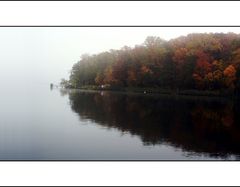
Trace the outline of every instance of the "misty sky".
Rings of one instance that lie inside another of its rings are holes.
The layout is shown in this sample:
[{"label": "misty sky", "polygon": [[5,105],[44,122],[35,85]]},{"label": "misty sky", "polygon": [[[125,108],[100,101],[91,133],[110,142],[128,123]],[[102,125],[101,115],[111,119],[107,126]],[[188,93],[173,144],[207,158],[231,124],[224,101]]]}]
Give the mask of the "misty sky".
[{"label": "misty sky", "polygon": [[92,54],[110,50],[111,49],[119,49],[125,45],[132,47],[137,44],[142,44],[147,36],[158,36],[166,40],[190,33],[219,32],[231,32],[240,33],[240,28],[181,28],[177,27],[173,28],[159,28],[152,27],[134,28],[128,27],[122,28],[116,27],[112,28],[108,27],[95,28],[85,27],[81,28],[77,27],[52,28],[48,27],[23,28],[10,27],[12,28],[2,27],[0,29],[0,60],[1,64],[0,71],[0,81],[1,85],[10,84],[42,84],[59,83],[61,78],[68,78],[70,70],[73,64],[80,60],[80,56],[85,53]]}]

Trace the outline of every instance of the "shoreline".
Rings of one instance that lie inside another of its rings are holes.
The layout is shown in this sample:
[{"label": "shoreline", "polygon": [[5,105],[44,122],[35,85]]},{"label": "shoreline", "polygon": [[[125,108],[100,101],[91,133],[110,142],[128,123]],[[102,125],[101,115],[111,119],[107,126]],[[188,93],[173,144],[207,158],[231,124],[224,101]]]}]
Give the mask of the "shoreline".
[{"label": "shoreline", "polygon": [[203,90],[175,90],[159,88],[152,88],[142,87],[144,88],[136,87],[114,87],[102,88],[98,86],[94,86],[88,85],[90,86],[84,86],[77,88],[67,88],[65,89],[74,90],[94,91],[106,91],[115,92],[132,93],[147,94],[145,95],[151,94],[155,94],[173,96],[179,96],[193,97],[195,96],[202,97],[231,98],[239,98],[239,95],[237,95],[231,92],[227,91],[223,91]]}]

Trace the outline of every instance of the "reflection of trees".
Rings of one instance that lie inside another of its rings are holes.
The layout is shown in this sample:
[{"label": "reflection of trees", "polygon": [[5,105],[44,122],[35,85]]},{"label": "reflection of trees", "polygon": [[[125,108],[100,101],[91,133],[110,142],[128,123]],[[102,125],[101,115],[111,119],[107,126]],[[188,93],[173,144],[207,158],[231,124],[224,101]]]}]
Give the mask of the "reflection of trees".
[{"label": "reflection of trees", "polygon": [[201,101],[197,100],[175,99],[165,96],[165,97],[118,94],[113,94],[106,92],[92,92],[94,93],[82,92],[77,93],[71,92],[69,96],[72,109],[79,114],[82,119],[90,119],[103,126],[117,129],[123,132],[129,132],[133,135],[139,135],[145,145],[153,145],[165,142],[188,151],[192,151],[198,153],[205,153],[214,156],[228,156],[228,154],[240,154],[240,129],[237,105],[232,102],[205,100]]},{"label": "reflection of trees", "polygon": [[62,97],[68,95],[68,93],[71,91],[67,89],[60,89],[59,92],[60,90],[60,94]]}]

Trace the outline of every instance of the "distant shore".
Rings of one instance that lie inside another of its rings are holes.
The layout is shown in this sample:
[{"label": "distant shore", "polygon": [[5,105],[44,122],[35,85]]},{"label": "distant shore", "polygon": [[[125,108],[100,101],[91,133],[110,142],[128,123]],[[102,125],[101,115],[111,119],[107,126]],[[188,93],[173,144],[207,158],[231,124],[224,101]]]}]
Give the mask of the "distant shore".
[{"label": "distant shore", "polygon": [[133,93],[153,94],[160,94],[176,96],[178,95],[191,96],[199,96],[218,97],[240,97],[232,92],[228,91],[224,91],[204,90],[179,90],[167,89],[159,88],[139,87],[111,87],[103,88],[99,86],[91,85],[87,85],[89,86],[83,86],[75,89],[80,90],[87,90],[92,91],[90,90],[101,91],[107,91]]}]

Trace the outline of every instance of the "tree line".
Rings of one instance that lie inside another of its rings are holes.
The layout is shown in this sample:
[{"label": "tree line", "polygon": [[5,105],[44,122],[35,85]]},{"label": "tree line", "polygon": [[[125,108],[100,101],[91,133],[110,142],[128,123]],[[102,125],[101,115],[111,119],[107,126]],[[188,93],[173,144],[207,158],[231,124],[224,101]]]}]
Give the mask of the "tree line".
[{"label": "tree line", "polygon": [[81,60],[74,64],[70,73],[69,80],[62,80],[61,85],[70,88],[80,88],[87,85],[117,87],[149,87],[164,88],[174,90],[227,90],[236,93],[240,91],[240,34],[230,33],[195,33],[173,39],[167,41],[159,37],[151,36],[147,37],[143,44],[131,48],[126,46],[118,50],[112,50],[92,55],[85,54],[81,56]]}]

